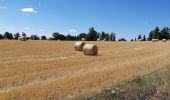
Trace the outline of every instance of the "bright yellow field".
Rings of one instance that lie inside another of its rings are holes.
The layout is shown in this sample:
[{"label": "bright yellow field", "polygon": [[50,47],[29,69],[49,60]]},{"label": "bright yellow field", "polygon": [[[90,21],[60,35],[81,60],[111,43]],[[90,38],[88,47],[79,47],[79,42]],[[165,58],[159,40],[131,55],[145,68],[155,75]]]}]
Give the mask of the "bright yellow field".
[{"label": "bright yellow field", "polygon": [[14,41],[2,40],[0,43],[0,100],[15,100],[13,99],[28,100],[32,99],[35,100],[42,100],[65,99],[70,99],[79,96],[90,96],[100,92],[104,88],[114,85],[118,82],[124,80],[129,80],[134,78],[140,75],[146,74],[170,64],[170,42],[163,43],[163,42],[104,42],[89,42],[97,44],[99,48],[99,52],[98,56],[86,56],[81,52],[74,51],[73,44],[74,46],[74,42],[48,41]]}]

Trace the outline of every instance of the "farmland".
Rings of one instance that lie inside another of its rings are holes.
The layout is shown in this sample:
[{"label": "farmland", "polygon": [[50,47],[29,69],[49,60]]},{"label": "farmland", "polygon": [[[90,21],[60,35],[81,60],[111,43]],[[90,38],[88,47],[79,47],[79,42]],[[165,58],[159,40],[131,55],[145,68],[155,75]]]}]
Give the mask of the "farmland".
[{"label": "farmland", "polygon": [[102,91],[102,89],[116,84],[120,81],[125,80],[130,80],[142,75],[148,74],[165,66],[170,65],[170,42],[163,43],[165,42],[86,42],[89,43],[93,43],[98,45],[99,51],[97,56],[87,56],[80,52],[73,50],[74,42],[66,41],[28,41],[2,40],[0,43],[0,97],[1,100],[7,99],[5,100],[19,99],[26,100],[30,99],[43,100],[54,98],[71,99],[80,96],[92,96]]}]

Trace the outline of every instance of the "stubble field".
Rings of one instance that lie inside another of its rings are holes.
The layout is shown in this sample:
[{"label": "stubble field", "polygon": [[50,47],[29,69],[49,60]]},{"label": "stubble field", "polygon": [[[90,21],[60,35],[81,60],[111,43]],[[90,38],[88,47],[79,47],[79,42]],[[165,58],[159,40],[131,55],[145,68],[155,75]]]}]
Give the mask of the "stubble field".
[{"label": "stubble field", "polygon": [[74,42],[52,41],[15,41],[1,40],[0,45],[0,100],[12,100],[16,99],[27,100],[33,99],[38,100],[68,99],[70,99],[81,96],[92,96],[101,91],[105,88],[114,85],[118,82],[124,80],[130,80],[138,76],[150,73],[167,65],[170,65],[170,42],[131,42],[86,42],[97,44],[99,48],[99,52],[98,56],[86,56],[81,52],[74,51],[73,44],[74,46]]}]

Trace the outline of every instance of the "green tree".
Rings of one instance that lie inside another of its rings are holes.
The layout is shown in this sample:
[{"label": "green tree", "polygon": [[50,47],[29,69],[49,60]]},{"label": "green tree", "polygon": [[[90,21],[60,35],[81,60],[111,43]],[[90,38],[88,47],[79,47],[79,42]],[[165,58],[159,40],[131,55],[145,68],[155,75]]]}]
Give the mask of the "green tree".
[{"label": "green tree", "polygon": [[27,36],[25,32],[22,32],[22,36],[25,37]]},{"label": "green tree", "polygon": [[112,32],[109,37],[110,37],[110,41],[116,41],[116,34]]},{"label": "green tree", "polygon": [[149,35],[149,40],[155,39],[159,39],[160,41],[161,37],[160,31],[159,27],[155,27],[155,29],[150,32]]},{"label": "green tree", "polygon": [[40,38],[36,35],[31,35],[30,38],[32,40],[39,40]]},{"label": "green tree", "polygon": [[151,41],[153,37],[154,32],[152,30],[149,34],[148,40]]},{"label": "green tree", "polygon": [[142,37],[139,33],[138,40],[141,39],[142,39]]},{"label": "green tree", "polygon": [[146,41],[146,36],[144,34],[143,39],[143,41]]},{"label": "green tree", "polygon": [[[106,34],[103,30],[101,33],[101,40],[107,39],[106,38]],[[100,33],[99,32],[99,34],[100,34]]]},{"label": "green tree", "polygon": [[46,36],[41,36],[41,40],[46,40],[47,39]]},{"label": "green tree", "polygon": [[58,40],[60,35],[60,33],[58,32],[54,32],[52,35],[55,40]]},{"label": "green tree", "polygon": [[160,39],[160,31],[159,27],[156,27],[153,33],[153,39]]},{"label": "green tree", "polygon": [[106,33],[105,38],[106,41],[109,41],[110,36],[109,33]]},{"label": "green tree", "polygon": [[9,39],[13,39],[13,34],[8,32],[5,32],[4,34],[4,38]]},{"label": "green tree", "polygon": [[80,39],[85,38],[86,40],[90,40],[89,37],[89,35],[85,33],[81,33],[77,36],[78,40],[82,40]]},{"label": "green tree", "polygon": [[124,38],[120,38],[120,39],[117,40],[119,41],[128,41]]},{"label": "green tree", "polygon": [[161,37],[160,35],[161,39],[170,39],[170,29],[168,27],[164,27],[160,32]]},{"label": "green tree", "polygon": [[95,27],[91,27],[90,29],[89,27],[89,34],[88,32],[89,38],[89,40],[92,41],[97,41],[98,35],[97,31],[93,28]]},{"label": "green tree", "polygon": [[137,41],[136,37],[135,40],[136,41]]},{"label": "green tree", "polygon": [[76,40],[76,36],[73,36],[69,34],[65,37],[65,40],[73,40],[71,41]]},{"label": "green tree", "polygon": [[148,39],[150,40],[155,39],[159,39],[160,40],[161,39],[161,35],[159,27],[154,27],[156,28],[149,33],[149,38]]},{"label": "green tree", "polygon": [[4,38],[2,34],[0,34],[0,39],[3,39]]},{"label": "green tree", "polygon": [[64,35],[59,33],[60,32],[54,32],[52,35],[54,40],[65,40],[65,36]]},{"label": "green tree", "polygon": [[20,37],[20,34],[19,33],[15,33],[17,34],[14,34],[14,39],[16,39],[17,41],[18,37]]}]

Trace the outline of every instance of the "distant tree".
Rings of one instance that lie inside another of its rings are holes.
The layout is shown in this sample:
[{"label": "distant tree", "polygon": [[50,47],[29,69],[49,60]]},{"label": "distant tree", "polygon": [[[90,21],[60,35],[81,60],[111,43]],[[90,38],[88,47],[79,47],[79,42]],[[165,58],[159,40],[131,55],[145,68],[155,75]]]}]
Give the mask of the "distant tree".
[{"label": "distant tree", "polygon": [[156,39],[161,39],[161,36],[159,27],[156,27],[154,30],[149,33],[149,40]]},{"label": "distant tree", "polygon": [[139,33],[138,40],[141,39],[142,39],[142,37]]},{"label": "distant tree", "polygon": [[4,39],[4,38],[2,34],[0,34],[0,39]]},{"label": "distant tree", "polygon": [[97,41],[98,35],[97,31],[93,28],[95,27],[91,27],[90,29],[89,27],[89,34],[88,32],[89,38],[89,40],[92,41]]},{"label": "distant tree", "polygon": [[58,40],[60,36],[60,33],[56,32],[55,31],[52,35],[55,40]]},{"label": "distant tree", "polygon": [[109,37],[110,37],[110,41],[116,41],[116,34],[112,32]]},{"label": "distant tree", "polygon": [[164,27],[160,32],[160,38],[163,39],[170,39],[170,29],[168,27]]},{"label": "distant tree", "polygon": [[149,34],[148,40],[151,41],[153,37],[154,32],[152,30]]},{"label": "distant tree", "polygon": [[57,32],[54,32],[52,35],[54,40],[65,40],[65,36],[64,35]]},{"label": "distant tree", "polygon": [[101,41],[102,39],[102,34],[100,33],[98,33],[98,36],[97,41]]},{"label": "distant tree", "polygon": [[30,37],[26,37],[28,41],[30,38]]},{"label": "distant tree", "polygon": [[20,37],[20,34],[19,33],[15,33],[17,34],[14,34],[14,39],[16,39],[17,41],[18,37]]},{"label": "distant tree", "polygon": [[40,40],[40,38],[36,35],[31,35],[30,38],[32,40]]},{"label": "distant tree", "polygon": [[136,37],[135,40],[136,41],[137,41]]},{"label": "distant tree", "polygon": [[69,34],[66,36],[65,35],[65,40],[72,40],[70,41],[76,40],[76,36],[73,36]]},{"label": "distant tree", "polygon": [[108,41],[109,41],[110,35],[111,34],[107,33],[105,35],[105,40]]},{"label": "distant tree", "polygon": [[8,32],[5,32],[4,34],[4,38],[9,39],[13,39],[13,34]]},{"label": "distant tree", "polygon": [[25,37],[27,36],[25,32],[22,32],[22,36]]},{"label": "distant tree", "polygon": [[97,33],[97,40],[98,38],[101,42],[101,40],[106,41],[110,41],[114,39],[115,34],[111,34],[111,36],[109,33],[105,33],[103,30],[101,33]]},{"label": "distant tree", "polygon": [[160,39],[160,31],[159,27],[156,27],[154,31],[153,38],[154,39]]},{"label": "distant tree", "polygon": [[69,33],[66,37],[65,35],[65,40],[71,40],[71,35]]},{"label": "distant tree", "polygon": [[41,36],[41,40],[46,40],[47,39],[46,36]]},{"label": "distant tree", "polygon": [[117,40],[119,41],[128,41],[124,38],[120,38],[120,39]]},{"label": "distant tree", "polygon": [[142,40],[145,41],[146,41],[146,36],[144,35]]},{"label": "distant tree", "polygon": [[106,39],[106,34],[103,30],[101,33],[98,34],[101,34],[101,38],[102,40]]},{"label": "distant tree", "polygon": [[65,36],[62,34],[60,34],[60,38],[58,39],[62,40],[65,40]]},{"label": "distant tree", "polygon": [[81,33],[77,36],[78,40],[81,40],[82,38],[86,38],[84,39],[89,40],[89,35],[85,33]]}]

